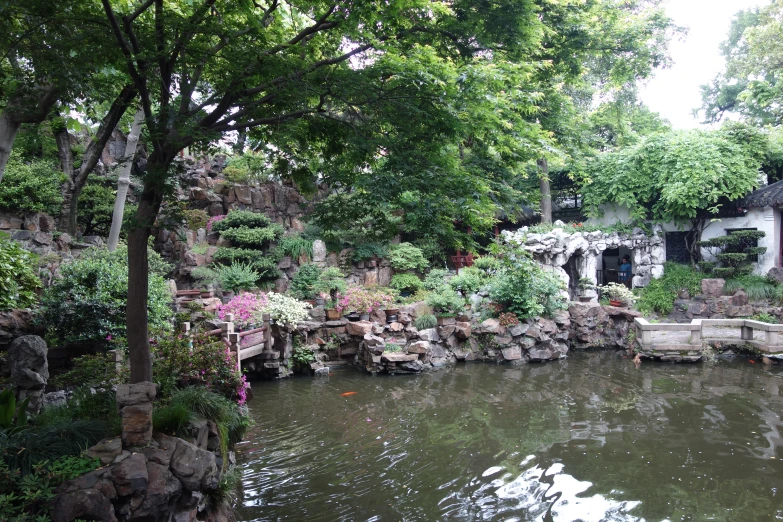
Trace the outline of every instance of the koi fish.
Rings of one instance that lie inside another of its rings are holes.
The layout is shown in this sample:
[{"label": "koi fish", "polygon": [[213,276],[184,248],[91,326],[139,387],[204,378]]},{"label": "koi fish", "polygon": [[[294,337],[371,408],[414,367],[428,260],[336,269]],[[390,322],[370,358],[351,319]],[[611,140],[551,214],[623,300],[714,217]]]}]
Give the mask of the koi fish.
[{"label": "koi fish", "polygon": [[340,395],[340,396],[345,397],[354,395],[358,393],[359,392],[353,391],[349,391],[351,392],[345,392]]},{"label": "koi fish", "polygon": [[756,364],[756,361],[751,359],[751,360],[748,361],[752,364]]}]

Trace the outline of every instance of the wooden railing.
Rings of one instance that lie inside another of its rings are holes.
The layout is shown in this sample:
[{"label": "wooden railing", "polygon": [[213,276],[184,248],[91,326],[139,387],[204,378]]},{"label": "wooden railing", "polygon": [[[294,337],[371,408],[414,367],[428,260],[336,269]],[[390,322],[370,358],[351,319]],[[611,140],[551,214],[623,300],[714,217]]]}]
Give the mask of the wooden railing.
[{"label": "wooden railing", "polygon": [[[642,348],[657,350],[701,349],[703,342],[708,341],[728,343],[750,344],[765,352],[783,352],[783,347],[780,334],[783,330],[783,324],[772,324],[749,319],[695,319],[688,323],[652,323],[642,318],[636,318],[635,323],[637,339]],[[657,332],[685,332],[685,336],[655,341],[652,335]],[[724,333],[725,330],[712,329],[709,327],[731,327],[740,329],[739,337],[724,335],[711,335]],[[754,334],[756,330],[764,332],[764,341],[754,339]]]},{"label": "wooden railing", "polygon": [[[217,337],[224,342],[229,349],[236,362],[237,369],[241,372],[241,362],[255,356],[266,355],[265,359],[277,359],[280,354],[272,351],[273,342],[271,334],[269,313],[262,316],[263,326],[240,332],[235,332],[235,326],[233,314],[226,314],[225,321],[218,323],[220,327],[203,333],[211,337]],[[243,346],[242,340],[249,336],[263,333],[262,339],[254,344]],[[183,326],[183,330],[187,335],[191,335],[191,325],[187,321]]]}]

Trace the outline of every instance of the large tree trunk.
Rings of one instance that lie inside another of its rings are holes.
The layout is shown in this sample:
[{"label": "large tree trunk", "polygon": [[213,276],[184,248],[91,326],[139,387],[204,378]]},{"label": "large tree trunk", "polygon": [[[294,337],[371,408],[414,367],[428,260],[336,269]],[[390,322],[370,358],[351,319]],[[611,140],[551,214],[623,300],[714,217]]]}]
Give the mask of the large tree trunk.
[{"label": "large tree trunk", "polygon": [[54,87],[46,86],[38,89],[35,105],[27,108],[24,104],[25,100],[18,98],[10,99],[0,114],[0,183],[2,180],[5,169],[10,157],[15,139],[22,123],[42,123],[57,100],[57,92]]},{"label": "large tree trunk", "polygon": [[167,152],[153,151],[147,166],[148,176],[134,218],[134,223],[128,235],[128,295],[126,313],[127,340],[132,384],[152,380],[152,373],[147,310],[149,273],[148,268],[148,239],[162,203],[164,186],[160,183],[166,176],[159,174],[167,172],[177,152]]},{"label": "large tree trunk", "polygon": [[[59,222],[60,230],[67,231],[72,235],[76,235],[78,210],[78,198],[88,179],[89,175],[96,166],[107,143],[120,120],[136,96],[136,89],[131,85],[126,85],[112,103],[109,110],[103,119],[94,137],[88,144],[79,167],[73,170],[63,187],[68,187],[68,194],[64,193]],[[70,155],[70,143],[68,143],[68,152]],[[58,140],[58,149],[61,144]]]},{"label": "large tree trunk", "polygon": [[546,158],[541,158],[537,160],[537,165],[539,168],[539,180],[541,196],[540,202],[541,212],[541,223],[552,223],[552,205],[550,185],[548,165]]},{"label": "large tree trunk", "polygon": [[117,246],[123,221],[125,205],[130,181],[130,175],[142,125],[144,121],[144,114],[142,110],[138,110],[135,116],[130,132],[127,137],[125,152],[118,179],[118,187],[113,212],[111,228],[107,244],[109,251],[114,251]]}]

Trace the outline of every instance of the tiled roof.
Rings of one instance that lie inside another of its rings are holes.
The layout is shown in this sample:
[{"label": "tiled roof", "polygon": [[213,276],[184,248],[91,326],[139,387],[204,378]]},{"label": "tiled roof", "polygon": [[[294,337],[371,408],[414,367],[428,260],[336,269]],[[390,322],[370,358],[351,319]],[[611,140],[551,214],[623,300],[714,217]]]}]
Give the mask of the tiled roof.
[{"label": "tiled roof", "polygon": [[742,200],[742,204],[749,207],[783,206],[783,180],[782,180],[763,187],[749,194]]}]

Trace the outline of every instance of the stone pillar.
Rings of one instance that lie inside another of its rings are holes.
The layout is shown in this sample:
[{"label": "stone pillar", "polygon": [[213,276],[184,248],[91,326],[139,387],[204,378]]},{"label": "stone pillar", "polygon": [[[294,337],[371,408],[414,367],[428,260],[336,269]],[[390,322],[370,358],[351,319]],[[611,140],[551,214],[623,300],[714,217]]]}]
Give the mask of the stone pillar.
[{"label": "stone pillar", "polygon": [[116,401],[122,421],[122,442],[124,448],[144,447],[150,443],[152,436],[152,413],[153,403],[156,393],[156,385],[151,382],[142,382],[140,383],[117,386],[116,395]]},{"label": "stone pillar", "polygon": [[47,345],[41,337],[33,335],[27,335],[16,338],[11,344],[8,351],[8,361],[10,372],[10,378],[18,403],[26,398],[30,399],[28,405],[28,412],[35,414],[40,411],[45,386],[49,377],[47,355]]},{"label": "stone pillar", "polygon": [[[579,259],[577,263],[577,275],[580,279],[583,278],[589,279],[593,286],[597,284],[597,255],[591,251],[586,251]],[[592,300],[596,300],[598,295],[595,289],[587,289],[584,293],[585,296],[589,296]]]}]

